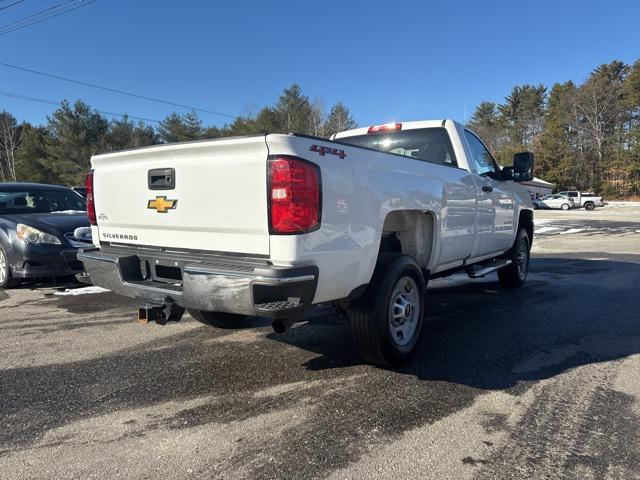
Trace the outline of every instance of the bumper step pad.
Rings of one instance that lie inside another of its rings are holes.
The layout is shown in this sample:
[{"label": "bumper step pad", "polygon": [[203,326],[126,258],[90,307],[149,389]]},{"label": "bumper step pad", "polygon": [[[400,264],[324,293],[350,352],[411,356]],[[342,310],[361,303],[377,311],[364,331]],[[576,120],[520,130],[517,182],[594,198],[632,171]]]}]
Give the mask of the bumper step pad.
[{"label": "bumper step pad", "polygon": [[304,306],[299,299],[292,299],[288,300],[275,301],[257,304],[255,306],[256,313],[270,317],[280,317],[294,316],[299,314],[304,310]]}]

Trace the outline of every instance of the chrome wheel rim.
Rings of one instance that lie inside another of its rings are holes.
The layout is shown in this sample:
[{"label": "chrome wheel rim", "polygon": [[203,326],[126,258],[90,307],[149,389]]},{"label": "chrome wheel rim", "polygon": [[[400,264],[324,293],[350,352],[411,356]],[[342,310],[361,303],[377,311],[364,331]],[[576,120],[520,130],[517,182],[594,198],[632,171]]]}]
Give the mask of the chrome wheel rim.
[{"label": "chrome wheel rim", "polygon": [[527,272],[528,256],[529,253],[526,238],[521,238],[518,246],[517,257],[517,266],[518,274],[521,279],[525,277]]},{"label": "chrome wheel rim", "polygon": [[0,252],[0,284],[4,284],[5,281],[7,277],[7,263],[6,258],[4,253],[1,249]]},{"label": "chrome wheel rim", "polygon": [[397,282],[390,299],[389,312],[389,328],[391,336],[395,344],[399,346],[406,346],[412,339],[416,331],[417,326],[420,313],[420,298],[418,286],[415,280],[409,276],[404,276]]}]

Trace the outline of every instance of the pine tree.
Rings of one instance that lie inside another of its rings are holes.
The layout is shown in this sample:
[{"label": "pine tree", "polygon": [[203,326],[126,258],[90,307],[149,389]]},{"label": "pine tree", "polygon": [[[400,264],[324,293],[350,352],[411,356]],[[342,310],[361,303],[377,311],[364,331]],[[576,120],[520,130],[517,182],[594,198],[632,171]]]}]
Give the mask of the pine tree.
[{"label": "pine tree", "polygon": [[49,163],[48,167],[53,171],[58,181],[69,185],[82,184],[89,169],[91,156],[99,151],[104,137],[108,129],[108,122],[104,117],[81,101],[77,101],[72,108],[68,102],[64,101],[53,113],[48,119],[48,129],[50,134],[46,148]]},{"label": "pine tree", "polygon": [[205,133],[203,129],[201,120],[195,111],[184,114],[171,113],[160,123],[157,130],[160,141],[164,143],[171,143],[189,141],[202,139]]},{"label": "pine tree", "polygon": [[332,107],[324,129],[325,131],[325,135],[329,136],[341,131],[356,128],[357,124],[347,108],[343,103],[339,102]]},{"label": "pine tree", "polygon": [[278,130],[283,133],[300,133],[307,134],[311,133],[311,106],[308,97],[303,94],[299,85],[293,84],[292,86],[284,90],[280,96],[275,108],[278,119]]}]

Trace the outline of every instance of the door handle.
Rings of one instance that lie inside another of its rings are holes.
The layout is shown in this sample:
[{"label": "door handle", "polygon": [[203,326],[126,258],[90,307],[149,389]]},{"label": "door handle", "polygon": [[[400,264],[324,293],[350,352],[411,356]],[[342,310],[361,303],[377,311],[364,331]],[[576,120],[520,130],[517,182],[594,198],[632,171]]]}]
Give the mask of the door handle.
[{"label": "door handle", "polygon": [[493,191],[493,187],[492,186],[484,185],[486,186],[482,186],[482,191],[485,192],[489,193]]}]

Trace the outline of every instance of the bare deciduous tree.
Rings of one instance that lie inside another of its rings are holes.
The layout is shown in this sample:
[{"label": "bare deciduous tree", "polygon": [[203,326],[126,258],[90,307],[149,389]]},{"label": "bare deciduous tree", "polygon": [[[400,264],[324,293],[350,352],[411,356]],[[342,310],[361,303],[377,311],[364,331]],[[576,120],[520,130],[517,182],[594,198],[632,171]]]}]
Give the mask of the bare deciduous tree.
[{"label": "bare deciduous tree", "polygon": [[324,137],[325,133],[326,119],[324,103],[322,101],[319,97],[316,97],[311,104],[310,117],[310,124],[311,134],[318,137]]},{"label": "bare deciduous tree", "polygon": [[15,153],[18,148],[20,141],[20,130],[16,118],[8,112],[4,111],[0,113],[0,175],[3,181],[16,181],[16,160]]}]

